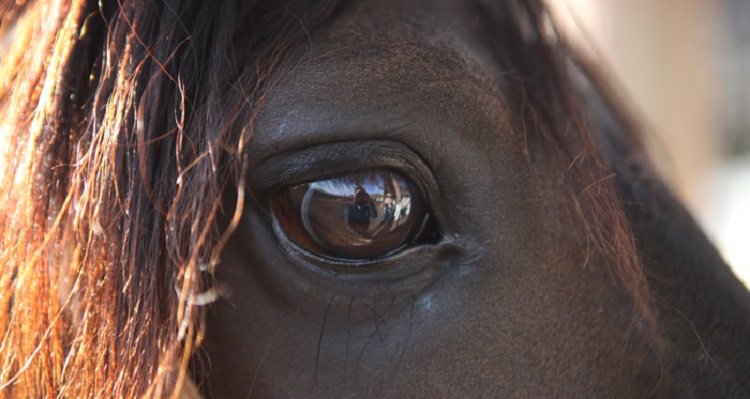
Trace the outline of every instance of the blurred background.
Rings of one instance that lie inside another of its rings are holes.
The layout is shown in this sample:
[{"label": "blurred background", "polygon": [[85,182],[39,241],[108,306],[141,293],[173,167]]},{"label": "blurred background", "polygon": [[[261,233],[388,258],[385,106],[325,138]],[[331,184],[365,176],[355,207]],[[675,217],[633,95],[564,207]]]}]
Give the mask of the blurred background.
[{"label": "blurred background", "polygon": [[650,153],[661,173],[689,208],[741,280],[750,287],[750,24],[750,0],[548,0],[566,34],[586,52],[603,62],[607,73],[618,83],[647,128]]}]

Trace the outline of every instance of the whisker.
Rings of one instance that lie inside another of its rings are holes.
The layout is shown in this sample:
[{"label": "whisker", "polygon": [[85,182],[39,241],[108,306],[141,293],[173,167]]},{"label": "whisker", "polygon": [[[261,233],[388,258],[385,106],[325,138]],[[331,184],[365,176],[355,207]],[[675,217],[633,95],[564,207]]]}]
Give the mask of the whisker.
[{"label": "whisker", "polygon": [[404,358],[408,345],[412,331],[413,322],[413,318],[416,300],[416,296],[412,296],[412,300],[409,317],[409,322],[407,334],[406,338],[403,345],[402,351],[396,366],[394,376],[394,380],[398,376],[400,368]]},{"label": "whisker", "polygon": [[345,355],[345,367],[344,371],[345,387],[345,391],[348,392],[348,361],[350,345],[351,327],[351,313],[354,300],[354,296],[351,296],[348,308],[347,327],[347,339]]},{"label": "whisker", "polygon": [[267,357],[281,330],[281,327],[279,327],[273,336],[271,341],[265,351],[262,357],[254,374],[248,394],[246,397],[250,399],[253,390],[259,374],[261,369],[264,364]]},{"label": "whisker", "polygon": [[329,301],[324,314],[324,317],[319,336],[316,355],[314,377],[314,382],[313,391],[317,387],[319,375],[320,352],[321,352],[322,341],[325,328],[329,312],[335,296],[334,294]]}]

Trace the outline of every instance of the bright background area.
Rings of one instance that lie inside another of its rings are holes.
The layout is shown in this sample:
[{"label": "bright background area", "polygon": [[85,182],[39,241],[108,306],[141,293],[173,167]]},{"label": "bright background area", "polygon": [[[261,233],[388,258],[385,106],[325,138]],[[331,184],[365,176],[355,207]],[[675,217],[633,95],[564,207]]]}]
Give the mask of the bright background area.
[{"label": "bright background area", "polygon": [[650,152],[662,174],[688,206],[740,278],[750,287],[750,22],[750,0],[549,0],[570,38],[607,66],[606,72],[618,82],[649,130]]}]

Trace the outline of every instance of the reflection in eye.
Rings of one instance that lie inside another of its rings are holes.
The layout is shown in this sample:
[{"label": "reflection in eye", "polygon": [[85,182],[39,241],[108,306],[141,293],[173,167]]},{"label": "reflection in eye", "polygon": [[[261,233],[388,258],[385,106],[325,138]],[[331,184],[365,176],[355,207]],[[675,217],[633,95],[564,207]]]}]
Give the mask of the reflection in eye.
[{"label": "reflection in eye", "polygon": [[299,245],[321,256],[346,259],[364,259],[386,255],[414,242],[429,219],[429,214],[417,188],[399,174],[391,171],[376,170],[355,173],[285,188],[272,201],[273,212],[285,233]]}]

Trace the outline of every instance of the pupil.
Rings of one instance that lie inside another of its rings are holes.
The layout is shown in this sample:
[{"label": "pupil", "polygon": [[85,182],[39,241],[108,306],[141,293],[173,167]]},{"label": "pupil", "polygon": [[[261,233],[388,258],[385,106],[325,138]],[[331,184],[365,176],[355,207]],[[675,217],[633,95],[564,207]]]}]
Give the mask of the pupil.
[{"label": "pupil", "polygon": [[398,173],[389,171],[371,171],[350,174],[283,189],[273,204],[274,214],[287,234],[298,244],[319,255],[336,258],[361,259],[381,256],[397,250],[412,242],[427,218],[427,212],[416,187]]}]

